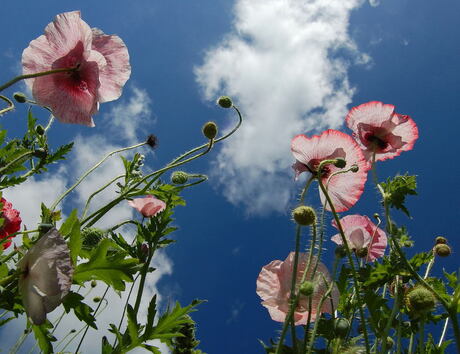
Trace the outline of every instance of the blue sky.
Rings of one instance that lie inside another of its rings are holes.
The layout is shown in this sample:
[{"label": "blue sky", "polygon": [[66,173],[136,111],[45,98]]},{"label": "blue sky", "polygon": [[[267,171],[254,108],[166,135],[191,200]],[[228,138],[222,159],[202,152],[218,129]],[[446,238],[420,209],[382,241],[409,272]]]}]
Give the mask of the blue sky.
[{"label": "blue sky", "polygon": [[[214,105],[214,99],[221,94],[230,94],[246,116],[243,128],[210,156],[187,167],[188,172],[209,173],[210,181],[186,192],[187,207],[177,209],[177,243],[167,249],[158,262],[158,279],[152,279],[150,291],[160,291],[163,304],[176,300],[186,304],[195,298],[208,299],[194,315],[202,350],[208,353],[263,353],[257,339],[266,341],[275,336],[280,325],[271,321],[255,292],[255,282],[261,267],[275,259],[284,259],[294,246],[294,227],[289,214],[301,185],[293,180],[290,140],[295,134],[318,132],[327,128],[345,129],[342,122],[350,107],[373,100],[394,104],[398,113],[410,115],[418,124],[420,137],[412,151],[377,166],[380,178],[406,172],[418,175],[419,196],[411,198],[408,204],[414,219],[395,214],[396,221],[406,223],[419,251],[429,251],[435,236],[443,235],[449,239],[455,256],[435,263],[435,273],[457,269],[459,198],[458,177],[460,170],[456,144],[460,127],[457,105],[460,88],[459,2],[454,0],[433,1],[385,0],[368,2],[355,0],[256,0],[136,1],[128,5],[123,1],[80,2],[78,8],[61,1],[44,0],[20,5],[11,1],[1,5],[0,22],[2,27],[1,80],[5,81],[19,73],[22,50],[39,35],[57,13],[79,9],[85,22],[110,34],[117,34],[125,41],[131,56],[132,74],[120,100],[102,105],[93,128],[55,123],[50,134],[50,142],[56,145],[77,139],[76,150],[63,167],[10,194],[16,205],[38,204],[42,200],[53,200],[56,193],[72,182],[91,161],[110,149],[135,142],[154,132],[161,142],[155,153],[147,153],[147,165],[157,168],[185,150],[202,143],[201,125],[208,120],[216,120],[222,130],[228,128],[235,117]],[[94,184],[105,180],[119,167],[115,158],[64,205],[66,213],[72,206],[79,206]],[[372,185],[368,183],[364,195],[350,213],[372,214],[381,211]],[[23,130],[25,107],[19,107],[15,113],[3,116],[1,124],[13,134]],[[132,215],[129,207],[121,206],[105,222],[108,226],[114,219]],[[334,247],[328,240],[323,263],[329,264]],[[31,223],[36,219],[38,210],[20,211]],[[318,206],[318,196],[316,190],[307,197],[309,203]],[[35,110],[43,122],[47,119],[43,111]],[[25,89],[20,84],[7,92]]]}]

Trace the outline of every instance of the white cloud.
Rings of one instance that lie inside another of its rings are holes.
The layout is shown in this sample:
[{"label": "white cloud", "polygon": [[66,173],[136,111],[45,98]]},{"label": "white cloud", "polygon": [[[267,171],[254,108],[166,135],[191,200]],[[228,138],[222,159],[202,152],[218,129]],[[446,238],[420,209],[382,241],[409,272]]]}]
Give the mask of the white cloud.
[{"label": "white cloud", "polygon": [[147,136],[138,136],[137,132],[141,130],[146,130],[141,128],[151,125],[156,122],[151,117],[151,99],[146,91],[135,86],[131,86],[132,95],[127,99],[123,99],[114,106],[112,108],[109,113],[104,114],[105,119],[109,122],[112,133],[114,133],[114,138],[120,138],[131,144],[139,143],[139,139],[144,140]]},{"label": "white cloud", "polygon": [[369,4],[373,7],[376,7],[380,5],[380,0],[369,0]]},{"label": "white cloud", "polygon": [[227,198],[235,204],[245,204],[249,212],[264,213],[274,210],[283,211],[292,196],[293,190],[291,165],[294,161],[289,149],[292,136],[309,131],[340,127],[347,112],[346,106],[351,102],[353,91],[349,84],[347,76],[348,61],[336,53],[340,50],[356,63],[369,63],[370,57],[359,53],[348,34],[349,17],[352,10],[361,4],[362,0],[238,0],[235,9],[234,31],[226,36],[220,45],[207,52],[202,66],[195,69],[196,77],[207,99],[213,99],[220,94],[226,94],[234,98],[245,116],[242,128],[224,145],[215,162],[214,168]]}]

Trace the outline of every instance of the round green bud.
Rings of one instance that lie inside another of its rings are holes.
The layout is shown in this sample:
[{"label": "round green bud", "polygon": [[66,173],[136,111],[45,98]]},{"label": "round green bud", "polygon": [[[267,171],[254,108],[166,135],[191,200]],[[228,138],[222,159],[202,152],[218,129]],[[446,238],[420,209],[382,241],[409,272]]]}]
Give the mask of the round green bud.
[{"label": "round green bud", "polygon": [[94,288],[98,285],[97,284],[96,280],[92,280],[90,284],[92,288]]},{"label": "round green bud", "polygon": [[223,108],[231,108],[233,105],[233,103],[229,96],[222,96],[217,100],[217,104]]},{"label": "round green bud", "polygon": [[442,257],[448,257],[451,253],[451,248],[446,244],[444,244],[440,243],[442,244],[437,244],[434,248],[434,253],[439,256]]},{"label": "round green bud", "polygon": [[445,237],[439,236],[437,238],[436,236],[435,243],[438,244],[445,244],[447,243],[447,239]]},{"label": "round green bud", "polygon": [[392,338],[388,336],[386,340],[387,344],[387,349],[391,349],[394,345],[395,342],[394,342],[393,338]]},{"label": "round green bud", "polygon": [[214,122],[210,121],[210,122],[205,123],[202,129],[202,131],[205,137],[209,139],[213,139],[217,136],[218,130],[217,124]]},{"label": "round green bud", "polygon": [[54,227],[54,226],[55,225],[46,223],[42,223],[38,225],[38,230],[43,233],[45,233],[49,231],[50,229]]},{"label": "round green bud", "polygon": [[351,166],[350,169],[351,172],[355,173],[359,171],[359,166],[355,164]]},{"label": "round green bud", "polygon": [[37,125],[35,128],[36,133],[41,136],[45,134],[45,130],[43,126],[41,125]]},{"label": "round green bud", "polygon": [[335,334],[339,337],[345,337],[347,334],[349,330],[350,326],[350,324],[348,320],[344,318],[336,318],[334,322],[334,330]]},{"label": "round green bud", "polygon": [[81,232],[81,236],[84,250],[85,249],[91,249],[99,244],[99,243],[105,236],[105,231],[97,228],[89,227],[91,228],[84,228]]},{"label": "round green bud", "polygon": [[308,226],[314,224],[316,221],[316,214],[313,208],[308,206],[299,206],[293,210],[292,215],[293,218],[296,223],[303,226]]},{"label": "round green bud", "polygon": [[101,297],[94,297],[93,300],[93,302],[97,303],[101,301],[102,300]]},{"label": "round green bud", "polygon": [[188,180],[189,176],[186,172],[180,171],[176,171],[172,173],[171,178],[171,182],[175,184],[185,184]]},{"label": "round green bud", "polygon": [[380,219],[380,215],[378,213],[374,213],[373,216],[376,220],[379,220]]},{"label": "round green bud", "polygon": [[38,148],[34,151],[33,152],[33,156],[41,159],[46,158],[47,154],[48,155],[46,150],[42,148]]},{"label": "round green bud", "polygon": [[334,164],[337,168],[344,168],[346,165],[346,160],[342,158],[336,158]]},{"label": "round green bud", "polygon": [[312,295],[315,287],[313,282],[309,281],[305,281],[300,285],[299,292],[302,294],[300,295],[308,296]]},{"label": "round green bud", "polygon": [[336,257],[339,258],[343,258],[347,255],[345,247],[341,245],[340,245],[336,247],[334,252]]},{"label": "round green bud", "polygon": [[25,103],[27,100],[27,98],[24,93],[20,92],[16,92],[13,94],[13,98],[19,103]]},{"label": "round green bud", "polygon": [[403,243],[403,247],[409,248],[413,246],[413,241],[408,240]]},{"label": "round green bud", "polygon": [[414,318],[421,317],[430,312],[435,308],[436,300],[434,296],[429,290],[424,287],[419,285],[415,287],[408,291],[405,298],[405,303],[409,310],[410,315]]},{"label": "round green bud", "polygon": [[368,253],[368,248],[366,247],[362,247],[364,248],[357,249],[355,252],[357,256],[357,257],[362,258],[367,257]]}]

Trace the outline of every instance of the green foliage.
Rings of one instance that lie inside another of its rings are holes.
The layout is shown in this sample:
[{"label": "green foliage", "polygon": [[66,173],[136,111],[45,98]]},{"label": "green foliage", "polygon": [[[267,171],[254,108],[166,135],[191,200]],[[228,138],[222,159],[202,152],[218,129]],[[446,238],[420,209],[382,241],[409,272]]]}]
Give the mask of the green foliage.
[{"label": "green foliage", "polygon": [[411,176],[407,174],[401,176],[397,176],[392,179],[388,178],[386,182],[379,183],[385,192],[385,200],[387,204],[391,207],[402,210],[406,215],[410,217],[409,211],[404,204],[406,196],[411,195],[417,195],[416,188],[417,187],[416,180],[416,176]]},{"label": "green foliage", "polygon": [[52,342],[56,342],[56,338],[50,333],[49,329],[53,327],[51,323],[48,321],[40,326],[34,325],[31,326],[40,349],[46,354],[55,352],[53,350]]},{"label": "green foliage", "polygon": [[93,309],[89,306],[83,302],[84,298],[83,296],[77,293],[73,292],[69,292],[63,299],[63,305],[66,312],[68,314],[72,308],[74,313],[79,320],[83,321],[95,329],[97,329],[96,323],[96,319],[93,315]]},{"label": "green foliage", "polygon": [[[87,281],[94,280],[101,280],[116,290],[121,290],[122,292],[125,288],[125,282],[133,282],[133,276],[139,269],[138,259],[132,258],[126,258],[126,253],[120,250],[120,248],[112,241],[108,239],[104,239],[92,253],[88,262],[80,264],[76,267],[73,278],[74,282],[81,284]],[[109,248],[115,252],[108,254]]]}]

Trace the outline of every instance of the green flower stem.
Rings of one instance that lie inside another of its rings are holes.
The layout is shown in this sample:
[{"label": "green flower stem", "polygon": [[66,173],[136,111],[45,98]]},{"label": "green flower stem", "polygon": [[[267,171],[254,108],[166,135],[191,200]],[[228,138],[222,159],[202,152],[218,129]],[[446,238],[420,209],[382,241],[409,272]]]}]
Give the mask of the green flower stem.
[{"label": "green flower stem", "polygon": [[438,346],[439,348],[442,344],[447,331],[449,320],[449,316],[445,321],[444,323],[443,330],[440,337],[438,344]]},{"label": "green flower stem", "polygon": [[[152,245],[149,245],[149,255],[147,261],[146,261],[144,266],[141,271],[141,280],[139,286],[137,295],[134,308],[134,313],[136,313],[137,315],[140,305],[140,304],[142,297],[146,278],[150,264],[151,261],[153,257],[155,249],[152,250]],[[156,244],[155,247],[156,249]]]},{"label": "green flower stem", "polygon": [[8,285],[14,281],[17,277],[17,273],[14,273],[8,276],[7,276],[0,280],[0,286],[4,287]]},{"label": "green flower stem", "polygon": [[14,109],[15,108],[14,104],[11,100],[6,97],[2,95],[0,95],[0,99],[4,100],[8,105],[9,106],[5,108],[0,110],[0,115],[4,114],[5,113]]},{"label": "green flower stem", "polygon": [[[319,316],[322,307],[327,298],[329,297],[332,291],[334,283],[332,280],[327,290],[321,298],[318,304],[316,313],[318,317]],[[319,323],[319,317],[315,321],[315,322],[311,336],[312,340],[310,340],[309,345],[307,352],[307,354],[308,354],[312,353],[314,342],[315,342],[315,338]],[[327,279],[324,278],[324,276],[323,276],[323,280],[327,285]]]},{"label": "green flower stem", "polygon": [[[54,115],[51,112],[47,125],[44,129],[45,133],[46,132],[51,128],[51,126],[53,123],[55,119]],[[50,109],[46,107],[48,110]]]},{"label": "green flower stem", "polygon": [[86,215],[89,207],[90,202],[94,196],[101,192],[108,187],[117,180],[123,177],[125,177],[125,174],[122,174],[117,176],[111,180],[103,186],[90,195],[86,202],[83,213],[82,212],[82,217],[83,219]]},{"label": "green flower stem", "polygon": [[387,344],[387,339],[393,320],[395,317],[399,309],[401,297],[399,293],[399,276],[396,276],[395,292],[394,299],[395,299],[393,305],[392,311],[385,327],[383,332],[382,339],[382,352],[386,354]]},{"label": "green flower stem", "polygon": [[79,67],[75,67],[71,68],[63,68],[55,69],[43,72],[21,75],[16,77],[4,84],[0,86],[0,92],[16,83],[17,82],[22,80],[25,79],[33,78],[57,73],[68,72],[77,71]]},{"label": "green flower stem", "polygon": [[[356,270],[353,261],[350,248],[347,241],[338,215],[327,191],[322,182],[321,178],[318,178],[319,186],[325,197],[330,207],[332,213],[337,224],[338,229],[342,239],[342,242],[345,248],[352,272],[357,300],[359,308],[360,315],[362,323],[364,339],[365,340],[366,352],[368,354],[370,350],[369,341],[366,325],[366,320],[364,316],[363,305],[360,292],[360,287]],[[321,166],[325,161],[324,161],[319,165]]]},{"label": "green flower stem", "polygon": [[139,222],[134,220],[128,219],[130,220],[126,220],[115,225],[108,229],[107,228],[107,232],[112,232],[121,227],[124,225],[129,224],[133,224],[137,226],[139,225]]},{"label": "green flower stem", "polygon": [[399,316],[398,319],[397,335],[396,348],[396,354],[400,354],[401,352],[401,334],[402,336],[401,329],[401,316]]},{"label": "green flower stem", "polygon": [[418,348],[419,348],[418,352],[419,354],[423,354],[425,353],[424,340],[425,319],[423,319],[420,321],[419,330],[419,337]]},{"label": "green flower stem", "polygon": [[0,175],[6,170],[23,159],[29,156],[33,155],[33,153],[32,151],[28,151],[15,158],[15,159],[11,161],[6,165],[4,167],[0,168]]},{"label": "green flower stem", "polygon": [[208,177],[205,175],[189,175],[192,177],[196,178],[200,177],[200,179],[194,182],[188,183],[190,184],[186,184],[179,186],[180,188],[184,189],[188,187],[202,183],[208,180]]},{"label": "green flower stem", "polygon": [[50,209],[53,211],[57,205],[89,175],[91,173],[110,157],[115,154],[129,150],[141,147],[141,146],[146,145],[146,142],[142,142],[132,146],[119,149],[113,151],[109,153],[97,163],[83,174],[77,181],[77,182],[61,195],[52,205]]},{"label": "green flower stem", "polygon": [[[86,327],[83,336],[82,336],[78,345],[75,351],[75,353],[78,353],[78,351],[80,348],[86,335],[89,328],[89,325],[86,325]],[[108,285],[102,297],[100,302],[98,304],[94,313],[96,315],[100,307],[103,302],[108,291],[110,287]],[[72,338],[67,344],[66,346],[74,339]],[[63,353],[65,348],[65,346],[62,350]],[[80,331],[76,334],[80,333]],[[107,307],[107,304],[106,305]]]},{"label": "green flower stem", "polygon": [[408,349],[407,353],[410,354],[412,353],[413,344],[414,340],[414,336],[412,335],[411,334],[409,342]]},{"label": "green flower stem", "polygon": [[311,176],[307,181],[305,186],[302,191],[300,197],[299,204],[302,205],[304,201],[305,197],[306,194],[311,184],[315,178],[313,177],[315,176]]},{"label": "green flower stem", "polygon": [[294,313],[296,305],[295,296],[295,290],[296,278],[297,270],[298,256],[300,245],[301,226],[297,225],[296,229],[295,244],[295,252],[292,277],[290,299],[290,304],[289,311],[285,319],[278,343],[276,349],[275,354],[280,354],[286,333]]},{"label": "green flower stem", "polygon": [[[127,297],[119,323],[118,327],[118,331],[120,331],[124,318],[124,316],[126,312],[127,307],[129,303],[130,297],[134,288],[136,282],[139,276],[139,273],[134,280]],[[119,337],[115,336],[115,341],[113,345],[113,349],[114,347],[115,349],[118,341],[118,338]]]}]

